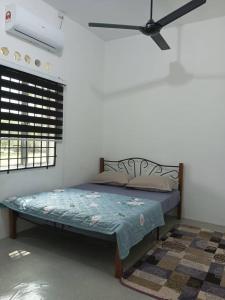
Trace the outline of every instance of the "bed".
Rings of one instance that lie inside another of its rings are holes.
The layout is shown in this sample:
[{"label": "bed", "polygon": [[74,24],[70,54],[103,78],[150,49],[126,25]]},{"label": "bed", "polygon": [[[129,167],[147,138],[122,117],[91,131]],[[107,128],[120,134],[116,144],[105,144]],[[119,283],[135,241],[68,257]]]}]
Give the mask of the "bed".
[{"label": "bed", "polygon": [[100,158],[100,172],[112,170],[125,172],[132,177],[143,175],[151,175],[168,176],[177,182],[177,188],[171,192],[162,193],[136,190],[124,187],[109,186],[89,183],[65,189],[31,195],[24,197],[12,197],[3,201],[3,205],[9,209],[9,217],[10,237],[15,239],[17,230],[17,219],[21,218],[37,224],[44,224],[49,226],[53,226],[62,230],[74,232],[113,242],[116,250],[115,259],[115,277],[120,278],[123,273],[123,259],[128,256],[130,249],[141,241],[146,236],[156,230],[159,239],[159,228],[164,225],[164,215],[175,209],[177,210],[177,217],[181,219],[182,205],[183,177],[183,164],[181,163],[177,166],[162,165],[146,159],[138,158],[130,158],[117,161],[111,161]]}]

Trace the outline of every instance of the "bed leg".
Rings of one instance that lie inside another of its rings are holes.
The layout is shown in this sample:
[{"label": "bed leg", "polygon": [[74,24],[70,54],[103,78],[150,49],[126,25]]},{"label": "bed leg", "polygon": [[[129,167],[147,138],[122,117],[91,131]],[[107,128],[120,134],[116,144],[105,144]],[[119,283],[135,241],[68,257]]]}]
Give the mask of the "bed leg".
[{"label": "bed leg", "polygon": [[158,226],[156,230],[157,241],[159,241],[160,237],[160,228]]},{"label": "bed leg", "polygon": [[118,246],[116,245],[115,263],[115,277],[119,279],[122,278],[123,273],[123,269],[122,262],[120,258],[119,253]]},{"label": "bed leg", "polygon": [[178,220],[181,220],[182,216],[182,210],[183,194],[183,188],[184,172],[184,165],[185,164],[181,163],[179,165],[179,177],[178,175],[179,180],[179,184],[180,198],[180,202],[177,208],[177,216]]},{"label": "bed leg", "polygon": [[11,210],[9,210],[9,228],[10,238],[12,239],[16,239],[17,235],[17,213],[15,211]]},{"label": "bed leg", "polygon": [[181,220],[182,216],[182,206],[181,202],[180,202],[177,208],[177,216],[178,220]]}]

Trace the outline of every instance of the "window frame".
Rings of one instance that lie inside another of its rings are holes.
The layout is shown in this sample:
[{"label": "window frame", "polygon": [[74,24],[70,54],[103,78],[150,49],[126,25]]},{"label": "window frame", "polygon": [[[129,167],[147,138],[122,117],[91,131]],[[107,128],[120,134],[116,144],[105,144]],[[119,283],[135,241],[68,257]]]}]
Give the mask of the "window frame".
[{"label": "window frame", "polygon": [[[16,171],[24,170],[39,169],[48,169],[56,166],[57,152],[56,154],[57,149],[57,145],[56,141],[48,140],[42,140],[44,141],[32,139],[34,140],[28,139],[30,140],[24,139],[4,139],[4,138],[0,140],[0,173],[8,173]],[[3,141],[7,141],[8,145],[6,147],[8,154],[7,158],[1,158],[2,143],[1,142]],[[35,153],[33,150],[33,156],[29,157],[28,154],[28,150],[26,150],[30,148],[34,150],[36,148],[40,148],[41,152],[40,157],[35,157]],[[39,147],[28,147],[27,144],[29,141],[33,141],[33,143],[38,142],[42,143],[44,142],[46,143],[46,147],[43,146]],[[17,153],[17,157],[15,158],[10,158],[10,149],[15,148]],[[17,160],[17,163],[15,167],[16,168],[10,168],[10,160],[11,160],[13,159]],[[1,162],[2,160],[7,161],[7,168],[1,169]],[[11,140],[16,141],[17,141],[17,147],[12,147],[11,148],[10,142]],[[35,164],[35,158],[40,158],[40,166],[36,165]],[[19,142],[23,143],[23,141],[26,145],[25,147],[19,146]],[[46,157],[46,164],[42,165],[42,159]],[[22,156],[22,149],[24,149],[26,153],[25,157]],[[46,155],[42,157],[43,149],[46,149]],[[28,164],[29,158],[31,158],[33,162],[32,164]],[[53,155],[50,155],[49,152],[50,149],[53,149]],[[50,142],[54,142],[53,146],[49,146]],[[19,157],[18,152],[21,151],[21,157]],[[24,160],[24,164],[22,164],[22,160]],[[52,159],[52,163],[51,164],[50,159]],[[18,163],[19,159],[21,163]]]}]

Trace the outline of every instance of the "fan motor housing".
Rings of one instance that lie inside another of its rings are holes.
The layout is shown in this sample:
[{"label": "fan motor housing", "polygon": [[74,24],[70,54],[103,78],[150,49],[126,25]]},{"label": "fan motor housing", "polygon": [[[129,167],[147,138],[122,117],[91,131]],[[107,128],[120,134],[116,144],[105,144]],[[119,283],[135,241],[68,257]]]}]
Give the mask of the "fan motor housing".
[{"label": "fan motor housing", "polygon": [[160,24],[156,23],[155,22],[150,20],[146,25],[141,31],[143,34],[150,36],[152,36],[156,35],[161,31],[162,27],[161,28]]}]

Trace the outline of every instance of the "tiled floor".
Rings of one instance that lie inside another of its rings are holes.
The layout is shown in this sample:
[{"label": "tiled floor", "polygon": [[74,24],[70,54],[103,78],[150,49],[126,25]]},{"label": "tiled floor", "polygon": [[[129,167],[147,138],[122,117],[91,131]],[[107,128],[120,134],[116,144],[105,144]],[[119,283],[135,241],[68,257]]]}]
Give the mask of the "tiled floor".
[{"label": "tiled floor", "polygon": [[[40,229],[36,228],[20,233],[17,240],[4,239],[0,241],[0,300],[106,300],[124,300],[151,299],[148,297],[137,293],[121,285],[113,276],[113,266],[114,252],[112,246],[98,241],[78,236],[69,237],[64,235],[44,231]],[[137,250],[141,252],[150,244],[148,240]],[[210,229],[225,230],[211,225],[205,224],[203,226]],[[185,223],[202,226],[202,224],[196,223],[189,221],[182,221]],[[128,264],[134,258],[134,254],[131,254]],[[175,221],[169,221],[169,227]]]}]

